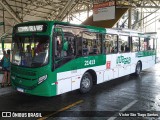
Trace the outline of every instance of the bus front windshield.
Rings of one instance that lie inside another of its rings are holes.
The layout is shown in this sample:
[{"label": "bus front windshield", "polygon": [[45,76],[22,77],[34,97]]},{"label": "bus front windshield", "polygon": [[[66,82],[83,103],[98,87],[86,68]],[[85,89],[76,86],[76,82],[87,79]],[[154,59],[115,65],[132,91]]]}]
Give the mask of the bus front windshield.
[{"label": "bus front windshield", "polygon": [[49,51],[49,37],[47,36],[37,36],[33,35],[35,36],[17,36],[13,37],[12,55],[12,64],[24,67],[31,67],[29,68],[36,67],[40,67],[46,65],[48,63]]}]

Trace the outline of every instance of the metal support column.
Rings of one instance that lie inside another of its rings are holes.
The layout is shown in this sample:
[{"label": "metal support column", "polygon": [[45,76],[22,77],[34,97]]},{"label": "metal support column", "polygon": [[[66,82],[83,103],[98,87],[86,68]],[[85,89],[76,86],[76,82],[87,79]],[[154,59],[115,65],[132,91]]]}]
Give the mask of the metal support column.
[{"label": "metal support column", "polygon": [[5,34],[5,19],[4,8],[3,9],[3,31]]},{"label": "metal support column", "polygon": [[89,5],[87,5],[87,18],[89,18]]},{"label": "metal support column", "polygon": [[128,28],[131,29],[131,24],[132,14],[131,7],[128,11]]},{"label": "metal support column", "polygon": [[143,29],[143,21],[145,21],[141,18],[143,18],[143,8],[141,8],[141,12],[140,17],[141,20],[140,25],[140,30],[142,33]]}]

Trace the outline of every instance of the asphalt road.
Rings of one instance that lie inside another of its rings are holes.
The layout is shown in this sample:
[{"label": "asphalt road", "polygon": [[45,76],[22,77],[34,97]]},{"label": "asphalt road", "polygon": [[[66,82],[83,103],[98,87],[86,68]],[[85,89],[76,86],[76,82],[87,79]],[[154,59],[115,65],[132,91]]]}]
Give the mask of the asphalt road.
[{"label": "asphalt road", "polygon": [[[130,75],[123,77],[104,83],[94,86],[90,93],[84,94],[80,94],[78,89],[77,90],[57,96],[48,98],[46,97],[41,97],[23,94],[15,92],[5,94],[0,96],[0,111],[4,112],[27,113],[25,114],[36,112],[41,113],[42,118],[29,118],[31,119],[39,119],[37,120],[50,119],[71,120],[84,119],[88,120],[91,116],[92,118],[90,119],[115,120],[155,120],[160,119],[160,64],[156,64],[155,66],[149,69],[142,71],[141,76],[137,77]],[[22,118],[18,117],[14,119],[28,119],[28,118]],[[3,119],[12,119],[14,118],[0,118]]]}]

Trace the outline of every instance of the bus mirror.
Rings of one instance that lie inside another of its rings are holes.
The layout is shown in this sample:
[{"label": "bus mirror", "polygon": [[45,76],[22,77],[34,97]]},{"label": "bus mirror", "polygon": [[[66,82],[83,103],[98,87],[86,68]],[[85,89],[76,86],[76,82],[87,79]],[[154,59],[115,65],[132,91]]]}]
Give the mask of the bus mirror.
[{"label": "bus mirror", "polygon": [[65,41],[63,44],[63,51],[67,51],[68,49],[68,41]]}]

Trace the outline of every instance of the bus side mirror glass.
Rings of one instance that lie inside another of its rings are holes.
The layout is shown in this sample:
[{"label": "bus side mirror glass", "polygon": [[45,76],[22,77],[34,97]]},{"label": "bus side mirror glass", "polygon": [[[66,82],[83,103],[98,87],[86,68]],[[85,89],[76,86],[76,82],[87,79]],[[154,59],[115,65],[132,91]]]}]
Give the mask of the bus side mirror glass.
[{"label": "bus side mirror glass", "polygon": [[68,49],[68,41],[64,41],[63,46],[63,51],[67,51]]}]

